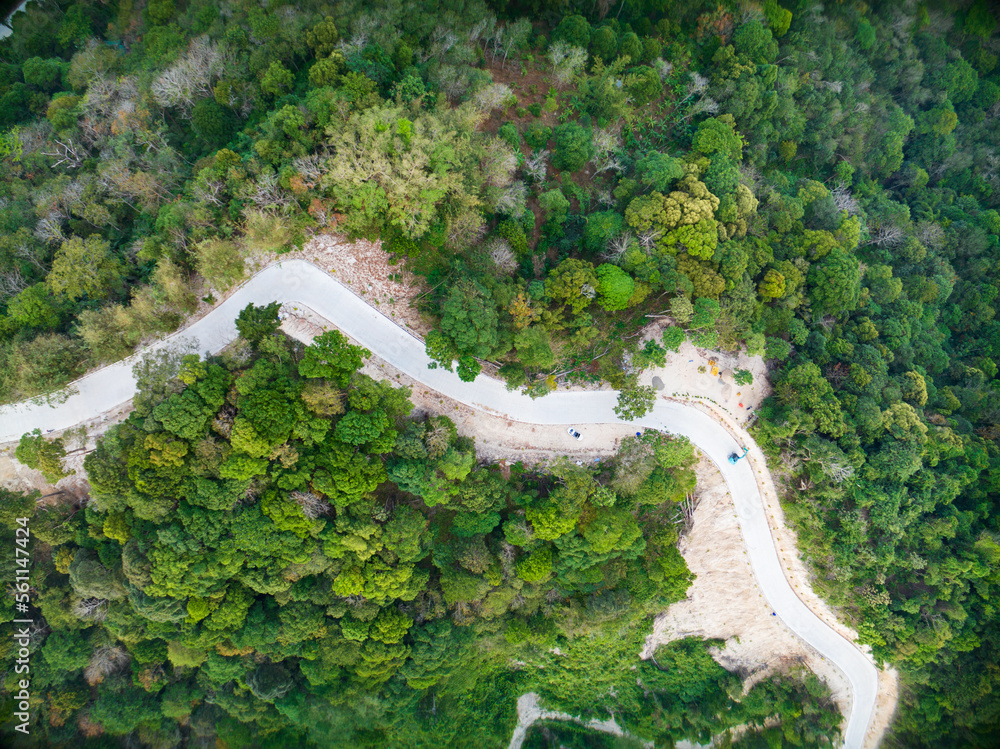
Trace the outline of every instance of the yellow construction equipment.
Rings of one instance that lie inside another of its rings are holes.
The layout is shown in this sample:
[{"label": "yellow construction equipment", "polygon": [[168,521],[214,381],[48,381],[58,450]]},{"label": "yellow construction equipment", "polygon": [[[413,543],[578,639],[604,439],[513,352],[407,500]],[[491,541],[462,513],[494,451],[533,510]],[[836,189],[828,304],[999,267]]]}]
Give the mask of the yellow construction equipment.
[{"label": "yellow construction equipment", "polygon": [[719,368],[717,364],[715,358],[709,360],[709,364],[711,368],[711,375],[716,378],[719,374]]}]

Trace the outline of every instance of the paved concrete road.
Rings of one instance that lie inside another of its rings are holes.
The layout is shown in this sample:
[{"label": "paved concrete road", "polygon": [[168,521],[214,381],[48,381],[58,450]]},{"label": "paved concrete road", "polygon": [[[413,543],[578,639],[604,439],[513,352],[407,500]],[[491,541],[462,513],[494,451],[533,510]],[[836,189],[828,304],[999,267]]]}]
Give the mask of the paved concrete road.
[{"label": "paved concrete road", "polygon": [[[248,303],[265,304],[278,299],[290,307],[305,306],[327,319],[378,356],[423,384],[467,405],[520,422],[575,425],[583,430],[588,423],[624,423],[614,414],[615,392],[556,392],[538,400],[507,391],[503,383],[482,376],[468,384],[444,369],[427,369],[428,360],[422,342],[391,321],[329,275],[306,261],[294,260],[268,267],[253,277],[211,313],[153,347],[157,349],[190,340],[194,351],[215,353],[236,337],[235,318]],[[794,593],[782,571],[752,469],[745,459],[733,466],[726,461],[729,454],[743,449],[725,429],[700,410],[677,403],[658,401],[653,411],[633,424],[687,436],[719,467],[729,487],[754,573],[765,597],[782,622],[844,672],[851,686],[852,705],[845,732],[845,747],[861,747],[875,707],[879,673],[870,658],[819,619]],[[131,371],[133,359],[98,370],[73,384],[76,392],[58,406],[28,402],[0,408],[0,442],[10,442],[35,427],[44,431],[66,429],[129,400],[136,390]]]}]

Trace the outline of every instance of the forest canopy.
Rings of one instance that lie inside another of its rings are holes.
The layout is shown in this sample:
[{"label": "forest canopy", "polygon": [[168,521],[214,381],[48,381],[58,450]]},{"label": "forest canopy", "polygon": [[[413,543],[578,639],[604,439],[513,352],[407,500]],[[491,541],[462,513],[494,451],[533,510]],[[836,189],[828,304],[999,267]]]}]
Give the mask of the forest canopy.
[{"label": "forest canopy", "polygon": [[[996,586],[998,559],[1000,295],[1000,56],[995,9],[984,0],[924,3],[692,2],[512,0],[260,3],[157,0],[145,4],[53,1],[28,3],[0,47],[0,396],[5,403],[54,390],[96,365],[121,359],[242,281],[251,257],[275,258],[325,231],[374,240],[427,284],[417,306],[434,324],[425,341],[432,360],[473,381],[486,365],[535,398],[567,384],[603,382],[622,392],[619,414],[640,414],[651,402],[638,374],[688,341],[702,349],[762,356],[775,393],[760,411],[753,434],[788,489],[784,501],[821,594],[840,610],[879,660],[899,667],[905,683],[890,743],[908,747],[988,744],[1000,719]],[[178,381],[142,396],[144,414],[109,435],[91,461],[95,503],[76,513],[39,512],[55,556],[47,608],[56,674],[100,651],[117,679],[96,689],[110,701],[92,710],[90,685],[74,676],[51,707],[50,725],[71,734],[77,710],[112,735],[175,730],[158,716],[208,730],[226,714],[226,732],[296,712],[296,726],[328,726],[299,697],[289,656],[367,680],[403,701],[407,648],[435,655],[415,609],[424,589],[460,634],[484,626],[477,605],[497,612],[488,636],[505,637],[517,581],[561,594],[544,606],[611,607],[625,585],[632,613],[683,594],[672,566],[657,580],[648,566],[657,542],[634,530],[649,486],[683,483],[686,469],[660,467],[609,505],[602,490],[615,475],[577,475],[569,465],[500,482],[448,424],[408,422],[405,398],[355,377],[359,353],[332,339],[323,355],[289,351],[262,318],[246,320],[247,361],[190,362]],[[333,606],[282,575],[335,575],[343,598],[371,594],[405,619],[354,616],[342,649],[310,659],[304,641],[269,631],[283,655],[211,638],[275,624],[271,605]],[[453,704],[492,704],[488,690],[515,690],[519,675],[483,666],[484,681]],[[414,513],[394,532],[368,497],[391,485]],[[174,683],[166,663],[224,686],[210,703]],[[442,551],[404,563],[393,538],[423,538],[421,516]],[[138,620],[213,634],[127,640]],[[61,469],[58,452],[30,437],[20,452],[55,476]],[[121,689],[126,658],[168,693]],[[79,620],[74,598],[106,602],[106,626]],[[309,517],[294,493],[322,496],[335,514]],[[662,337],[638,346],[649,315],[670,317]],[[598,557],[611,578],[569,565]],[[639,567],[656,594],[633,591]],[[511,570],[502,565],[498,543],[514,547]],[[365,698],[372,716],[395,715]]]}]

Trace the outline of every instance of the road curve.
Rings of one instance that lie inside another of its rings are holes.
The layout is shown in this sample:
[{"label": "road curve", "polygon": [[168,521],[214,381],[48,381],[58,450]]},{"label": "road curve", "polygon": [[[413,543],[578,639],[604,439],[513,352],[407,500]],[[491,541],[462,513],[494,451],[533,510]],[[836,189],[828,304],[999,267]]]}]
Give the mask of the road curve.
[{"label": "road curve", "polygon": [[[539,424],[625,423],[613,413],[617,398],[614,391],[557,392],[536,400],[506,389],[502,382],[481,376],[473,383],[462,382],[455,374],[442,369],[427,369],[428,360],[422,342],[387,318],[324,271],[301,259],[270,265],[242,285],[220,305],[189,326],[145,350],[157,350],[187,341],[191,351],[216,353],[236,337],[235,318],[249,302],[260,305],[275,301],[308,307],[409,377],[466,405],[520,422]],[[741,448],[725,428],[699,409],[678,403],[657,401],[652,412],[632,424],[684,435],[717,465],[729,487],[755,577],[768,603],[787,627],[843,671],[851,687],[851,703],[843,743],[850,749],[860,749],[875,710],[879,673],[871,660],[859,648],[823,622],[797,597],[783,574],[752,468],[746,460],[730,465],[726,456]],[[56,406],[35,400],[0,407],[0,443],[16,440],[24,433],[39,427],[43,432],[67,429],[128,401],[134,395],[136,383],[131,371],[136,356],[93,372],[72,384],[72,393]]]}]

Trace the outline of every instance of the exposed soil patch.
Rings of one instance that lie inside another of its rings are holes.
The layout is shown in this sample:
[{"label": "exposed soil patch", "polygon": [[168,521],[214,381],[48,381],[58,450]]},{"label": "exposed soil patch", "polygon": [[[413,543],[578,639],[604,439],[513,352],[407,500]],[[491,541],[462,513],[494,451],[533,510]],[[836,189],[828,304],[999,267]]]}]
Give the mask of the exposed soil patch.
[{"label": "exposed soil patch", "polygon": [[[766,363],[760,356],[750,357],[744,352],[723,352],[697,348],[689,341],[685,341],[677,353],[668,353],[665,366],[650,368],[640,375],[640,384],[657,386],[652,379],[658,377],[663,386],[658,395],[701,401],[725,412],[741,426],[752,421],[754,412],[771,392]],[[641,341],[659,340],[663,330],[671,321],[666,318],[661,318],[645,329]],[[751,385],[737,385],[734,379],[735,372],[740,369],[749,371],[754,379]]]},{"label": "exposed soil patch", "polygon": [[434,327],[433,321],[421,315],[411,302],[427,291],[423,280],[405,269],[404,264],[382,249],[381,241],[360,240],[352,242],[337,234],[315,234],[300,250],[281,255],[263,254],[248,259],[248,273],[252,274],[273,263],[288,259],[302,259],[313,263],[328,272],[374,307],[398,324],[422,337]]},{"label": "exposed soil patch", "polygon": [[787,629],[773,613],[759,589],[748,560],[739,526],[725,482],[715,465],[702,456],[696,467],[698,502],[694,511],[692,528],[682,539],[679,548],[690,569],[697,577],[685,600],[674,604],[656,619],[653,633],[647,640],[642,658],[652,657],[658,645],[690,636],[724,640],[726,644],[713,655],[720,664],[744,677],[748,687],[770,674],[800,664],[805,665],[828,684],[841,711],[846,713],[850,703],[849,685],[843,675]]}]

